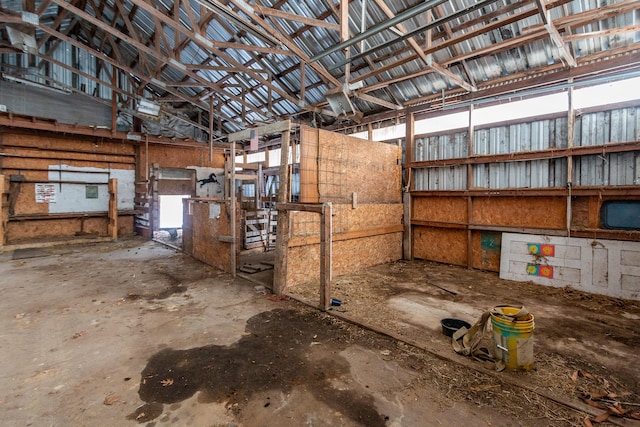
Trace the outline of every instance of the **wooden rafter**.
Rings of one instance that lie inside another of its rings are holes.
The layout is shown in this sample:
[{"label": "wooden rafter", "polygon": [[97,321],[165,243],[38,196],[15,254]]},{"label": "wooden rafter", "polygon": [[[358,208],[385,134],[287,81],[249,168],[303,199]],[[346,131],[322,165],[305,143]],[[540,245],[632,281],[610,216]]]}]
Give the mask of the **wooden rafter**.
[{"label": "wooden rafter", "polygon": [[546,5],[546,0],[536,0],[541,19],[545,28],[549,34],[551,40],[558,50],[560,55],[569,66],[573,67],[577,66],[576,60],[571,53],[559,33],[550,16],[550,12]]}]

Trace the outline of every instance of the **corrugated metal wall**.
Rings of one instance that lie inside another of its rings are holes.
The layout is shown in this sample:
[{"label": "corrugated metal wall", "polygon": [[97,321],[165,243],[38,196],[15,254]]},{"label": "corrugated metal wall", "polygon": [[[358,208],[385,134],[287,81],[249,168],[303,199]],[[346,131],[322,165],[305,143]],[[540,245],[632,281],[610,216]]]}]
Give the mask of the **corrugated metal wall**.
[{"label": "corrugated metal wall", "polygon": [[[552,119],[476,130],[474,136],[473,155],[496,155],[568,147],[567,117]],[[536,188],[565,187],[567,182],[567,158],[510,162],[498,162],[473,165],[473,187],[494,189],[513,188]],[[640,141],[640,107],[635,107],[578,115],[575,122],[574,146],[585,146],[619,142]],[[636,185],[640,183],[640,156],[634,152],[574,157],[574,185],[586,186],[627,185]],[[467,135],[465,132],[415,139],[415,161],[427,161],[467,157]],[[414,169],[414,189],[419,191],[440,190],[463,190],[467,188],[467,168],[462,166],[455,166],[420,168]]]},{"label": "corrugated metal wall", "polygon": [[574,145],[579,146],[586,146],[604,144],[612,142],[621,142],[636,141],[640,140],[640,107],[625,108],[581,115],[576,118]]}]

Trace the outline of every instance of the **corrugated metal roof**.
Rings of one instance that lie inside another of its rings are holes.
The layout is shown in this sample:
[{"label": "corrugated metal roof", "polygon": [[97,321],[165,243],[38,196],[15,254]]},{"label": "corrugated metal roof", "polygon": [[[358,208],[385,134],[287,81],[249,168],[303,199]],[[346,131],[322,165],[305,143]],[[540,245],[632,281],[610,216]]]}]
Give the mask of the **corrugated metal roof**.
[{"label": "corrugated metal roof", "polygon": [[[150,84],[156,92],[172,99],[178,94],[196,110],[207,110],[209,91],[214,88],[216,102],[224,103],[222,110],[226,133],[252,125],[329,108],[324,93],[340,84],[367,76],[360,92],[380,99],[383,105],[358,98],[358,92],[348,92],[357,108],[367,114],[389,111],[383,102],[406,106],[416,103],[437,103],[444,89],[448,100],[469,95],[468,88],[475,85],[479,93],[489,85],[493,87],[528,78],[535,72],[544,73],[565,69],[568,64],[565,52],[560,51],[543,25],[542,18],[535,1],[495,0],[469,12],[480,2],[469,0],[447,0],[430,9],[435,21],[466,11],[430,30],[431,42],[422,28],[432,20],[425,11],[409,17],[408,11],[426,2],[406,0],[353,0],[349,6],[349,28],[352,38],[390,19],[380,5],[384,4],[393,14],[405,16],[401,23],[407,31],[418,30],[412,40],[438,64],[457,77],[453,80],[436,70],[425,74],[429,67],[416,53],[408,40],[399,40],[402,33],[398,28],[386,28],[368,35],[364,40],[349,47],[350,57],[365,56],[351,61],[350,76],[345,76],[345,58],[344,50],[337,50],[310,63],[309,58],[325,53],[340,43],[339,30],[318,25],[311,25],[271,13],[266,8],[276,8],[286,13],[337,25],[340,18],[328,5],[309,0],[263,1],[259,7],[250,1],[254,15],[225,0],[192,0],[180,3],[178,32],[167,22],[161,26],[151,12],[160,14],[171,21],[175,3],[165,0],[127,0],[121,12],[115,0],[105,0],[98,6],[90,1],[81,3],[85,14],[95,16],[114,30],[99,28],[63,7],[52,2],[41,14],[35,38],[49,37],[44,27],[81,41],[94,50],[74,57],[83,71],[92,74],[105,68],[94,55],[97,48],[114,59],[123,58],[125,69],[133,69],[137,80]],[[599,55],[607,51],[614,57],[627,54],[629,67],[638,60],[640,32],[632,29],[640,19],[640,6],[637,1],[607,0],[558,0],[550,6],[549,15],[568,52],[582,64],[589,60],[606,68]],[[96,82],[84,77],[72,80],[70,71],[54,65],[63,83],[96,87]],[[69,52],[48,51],[55,36],[40,51],[66,63],[72,62]],[[224,69],[187,71],[171,62],[173,55],[179,63],[215,66]],[[265,74],[228,71],[232,68],[263,70],[270,72],[274,91],[270,91],[262,79],[268,79]],[[11,13],[22,12],[22,0],[6,0],[1,5]],[[141,53],[139,47],[122,40],[120,33],[149,45],[149,53]],[[208,48],[205,42],[246,44],[247,48],[224,47]],[[152,82],[152,78],[175,86],[170,90]],[[67,13],[57,28],[50,28],[61,13]],[[109,32],[117,44],[117,56],[107,38]],[[13,64],[12,54],[4,53],[2,63]],[[194,35],[184,36],[183,31],[202,32],[201,41]],[[326,124],[334,120],[331,116],[321,115]],[[35,0],[36,11],[43,5],[43,0]],[[99,95],[108,96],[111,92],[100,88]],[[124,16],[131,18],[132,34]],[[177,83],[198,80],[189,86]],[[64,49],[76,49],[63,42]],[[291,49],[300,49],[302,58]],[[280,54],[279,50],[287,50],[292,54]],[[304,103],[298,99],[304,90]]]}]

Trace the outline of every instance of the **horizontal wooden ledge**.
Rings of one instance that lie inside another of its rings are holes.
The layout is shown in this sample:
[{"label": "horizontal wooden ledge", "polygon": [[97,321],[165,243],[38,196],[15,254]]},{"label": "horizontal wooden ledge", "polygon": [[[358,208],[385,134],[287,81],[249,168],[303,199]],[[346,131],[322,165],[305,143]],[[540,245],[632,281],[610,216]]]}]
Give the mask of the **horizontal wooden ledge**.
[{"label": "horizontal wooden ledge", "polygon": [[28,155],[24,154],[4,153],[0,153],[0,157],[13,158],[20,158],[40,160],[50,160],[84,162],[93,163],[114,164],[118,164],[135,165],[135,161],[127,161],[108,159],[97,159],[95,158],[91,159],[72,157],[46,156]]},{"label": "horizontal wooden ledge", "polygon": [[[9,222],[36,220],[52,220],[67,219],[90,218],[103,217],[108,219],[108,211],[102,212],[71,213],[49,214],[22,214],[9,216]],[[136,210],[122,210],[118,212],[118,216],[130,216],[139,214],[140,212]]]},{"label": "horizontal wooden ledge", "polygon": [[554,148],[542,150],[526,151],[514,153],[510,153],[486,155],[476,155],[468,157],[422,161],[409,163],[407,167],[416,168],[422,168],[445,167],[472,164],[535,160],[573,156],[578,156],[624,152],[640,150],[640,141],[631,141],[633,142],[612,143],[589,146],[580,146],[568,148]]},{"label": "horizontal wooden ledge", "polygon": [[503,232],[526,234],[543,235],[565,237],[575,237],[599,239],[606,239],[636,241],[640,241],[640,231],[630,230],[594,229],[572,228],[569,233],[564,229],[529,228],[525,227],[501,226],[477,224],[470,224],[455,222],[420,220],[416,219],[411,221],[412,226],[465,230]]},{"label": "horizontal wooden ledge", "polygon": [[[332,236],[332,242],[350,240],[394,233],[403,232],[403,225],[401,224],[391,226],[374,228],[363,230],[356,230],[344,233],[334,234]],[[288,243],[288,247],[297,247],[311,245],[320,244],[320,239],[319,235],[314,235],[316,236],[292,237]]]},{"label": "horizontal wooden ledge", "polygon": [[588,187],[584,186],[578,187],[573,187],[569,193],[569,189],[563,187],[545,188],[498,189],[447,190],[413,190],[409,193],[414,197],[441,197],[445,196],[468,197],[533,196],[561,196],[565,197],[569,195],[576,196],[640,196],[640,186],[633,185],[612,187],[608,186]]}]

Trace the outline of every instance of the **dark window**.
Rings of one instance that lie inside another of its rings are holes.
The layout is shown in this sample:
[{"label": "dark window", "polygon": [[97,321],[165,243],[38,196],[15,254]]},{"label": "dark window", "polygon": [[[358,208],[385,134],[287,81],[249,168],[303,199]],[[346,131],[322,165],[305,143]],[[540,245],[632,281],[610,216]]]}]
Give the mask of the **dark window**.
[{"label": "dark window", "polygon": [[640,200],[630,200],[628,201],[606,201],[602,204],[601,211],[601,219],[602,227],[608,229],[640,230]]}]

